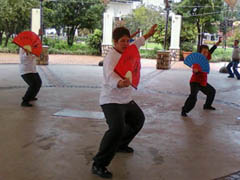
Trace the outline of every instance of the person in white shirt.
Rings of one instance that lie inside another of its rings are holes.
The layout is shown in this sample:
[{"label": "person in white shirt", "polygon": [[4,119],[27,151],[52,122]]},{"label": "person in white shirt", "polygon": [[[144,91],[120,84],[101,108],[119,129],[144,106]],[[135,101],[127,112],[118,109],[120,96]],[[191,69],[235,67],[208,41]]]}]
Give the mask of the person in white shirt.
[{"label": "person in white shirt", "polygon": [[[129,79],[123,79],[114,72],[114,69],[118,62],[122,54],[126,49],[129,45],[130,38],[130,34],[129,30],[124,27],[118,27],[113,32],[113,39],[114,45],[113,49],[109,51],[108,55],[104,58],[103,73],[104,76],[103,81],[103,85],[100,97],[100,104],[105,116],[109,128],[106,132],[101,142],[99,150],[95,157],[93,158],[94,162],[92,166],[92,173],[99,176],[103,178],[112,178],[112,173],[108,171],[106,167],[110,164],[116,152],[133,153],[134,150],[128,146],[133,139],[141,129],[143,126],[145,118],[144,114],[139,106],[133,101],[132,94],[133,89],[130,84],[131,84]],[[145,42],[145,40],[154,35],[157,29],[157,25],[153,25],[149,32],[142,37],[137,39],[133,42],[139,49]]]},{"label": "person in white shirt", "polygon": [[[232,55],[232,61],[228,64],[227,69],[229,74],[228,78],[234,78],[234,74],[239,81],[240,79],[240,75],[238,71],[238,66],[240,58],[240,53],[239,42],[240,41],[236,40],[234,42],[234,49]],[[231,69],[231,67],[233,69],[233,73]]]},{"label": "person in white shirt", "polygon": [[32,107],[33,105],[28,102],[32,101],[36,101],[37,99],[36,97],[41,87],[42,83],[42,81],[37,71],[36,66],[36,56],[21,48],[20,48],[19,52],[20,60],[20,72],[21,76],[23,79],[29,86],[22,100],[21,106],[26,107]]}]

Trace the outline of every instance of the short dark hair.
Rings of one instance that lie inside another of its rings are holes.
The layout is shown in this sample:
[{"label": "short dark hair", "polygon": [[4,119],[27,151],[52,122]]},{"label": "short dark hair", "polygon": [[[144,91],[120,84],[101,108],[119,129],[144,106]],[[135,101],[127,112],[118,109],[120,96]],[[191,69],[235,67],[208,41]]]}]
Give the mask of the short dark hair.
[{"label": "short dark hair", "polygon": [[203,49],[205,49],[209,50],[209,47],[206,45],[201,45],[199,48],[199,53],[201,53]]},{"label": "short dark hair", "polygon": [[235,40],[238,44],[239,44],[239,40]]},{"label": "short dark hair", "polygon": [[124,27],[118,27],[114,29],[113,34],[113,40],[117,41],[124,36],[128,36],[130,39],[130,33],[128,29]]}]

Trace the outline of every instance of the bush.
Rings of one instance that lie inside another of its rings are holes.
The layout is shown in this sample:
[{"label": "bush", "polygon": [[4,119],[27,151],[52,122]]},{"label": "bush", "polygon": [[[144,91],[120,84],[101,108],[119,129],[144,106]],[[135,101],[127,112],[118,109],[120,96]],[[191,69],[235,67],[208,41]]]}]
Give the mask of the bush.
[{"label": "bush", "polygon": [[19,47],[13,43],[12,42],[13,39],[9,39],[9,42],[7,47],[4,47],[4,45],[1,45],[0,48],[0,52],[3,53],[18,53],[19,49]]},{"label": "bush", "polygon": [[182,42],[181,45],[181,50],[184,51],[193,52],[194,50],[194,44],[191,42]]},{"label": "bush", "polygon": [[222,48],[219,47],[219,48],[215,50],[215,51],[212,55],[211,63],[212,62],[227,62],[231,61],[232,54],[232,50],[231,48],[227,48],[226,50]]},{"label": "bush", "polygon": [[157,51],[160,50],[156,48],[152,50],[144,49],[140,49],[141,58],[143,58],[156,59],[157,55]]},{"label": "bush", "polygon": [[99,56],[101,54],[101,50],[102,38],[102,31],[98,29],[95,29],[93,34],[90,34],[88,37],[87,41],[86,41],[89,46],[90,47],[96,50],[97,50]]},{"label": "bush", "polygon": [[[48,38],[44,37],[43,42],[43,44],[49,46],[49,54],[67,54],[86,55],[98,55],[99,53],[99,51],[95,49],[90,47],[86,44],[83,42],[76,42],[72,45],[74,46],[68,46],[67,42],[68,41],[55,38]],[[3,53],[18,53],[19,47],[16,45],[12,43],[9,43],[12,41],[10,40],[7,47],[0,46],[0,52]]]}]

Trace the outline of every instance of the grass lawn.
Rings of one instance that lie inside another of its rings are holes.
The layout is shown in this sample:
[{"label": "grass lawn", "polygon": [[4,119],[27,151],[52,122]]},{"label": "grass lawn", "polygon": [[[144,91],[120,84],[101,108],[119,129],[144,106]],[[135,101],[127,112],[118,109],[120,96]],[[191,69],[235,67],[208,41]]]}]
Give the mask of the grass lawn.
[{"label": "grass lawn", "polygon": [[220,47],[219,48],[218,47],[212,55],[212,60],[210,61],[215,62],[225,61],[229,61],[231,60],[233,48],[228,48],[225,50],[224,48]]},{"label": "grass lawn", "polygon": [[157,43],[148,42],[147,41],[143,47],[145,49],[163,49],[162,45]]}]

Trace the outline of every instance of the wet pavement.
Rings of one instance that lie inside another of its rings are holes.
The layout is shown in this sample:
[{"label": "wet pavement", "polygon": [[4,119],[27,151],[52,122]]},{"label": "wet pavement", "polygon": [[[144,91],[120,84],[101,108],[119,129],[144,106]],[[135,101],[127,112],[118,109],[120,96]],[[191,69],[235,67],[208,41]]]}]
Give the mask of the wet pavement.
[{"label": "wet pavement", "polygon": [[[70,64],[52,64],[48,66],[39,66],[38,70],[43,81],[43,86],[38,96],[39,100],[33,103],[34,108],[24,108],[20,106],[21,98],[26,89],[26,85],[19,76],[18,65],[14,64],[0,64],[0,149],[0,180],[96,180],[100,179],[90,173],[91,160],[98,148],[101,139],[107,127],[101,113],[98,101],[102,79],[102,67],[96,66],[100,58],[88,63]],[[175,63],[170,71],[155,70],[155,60],[142,60],[142,75],[140,87],[134,94],[134,98],[144,111],[146,118],[144,128],[134,140],[131,145],[135,150],[133,155],[117,154],[109,168],[114,174],[114,180],[210,180],[226,176],[240,170],[240,82],[235,79],[228,79],[226,74],[220,74],[217,70],[224,64],[212,64],[212,71],[209,77],[209,81],[217,90],[216,98],[214,105],[218,111],[211,112],[202,110],[205,98],[200,92],[196,108],[190,113],[188,118],[181,118],[180,110],[189,93],[189,80],[192,72],[181,63]],[[64,112],[63,116],[55,116],[60,112]],[[230,178],[238,177],[237,173]],[[230,177],[220,179],[226,179]]]}]

